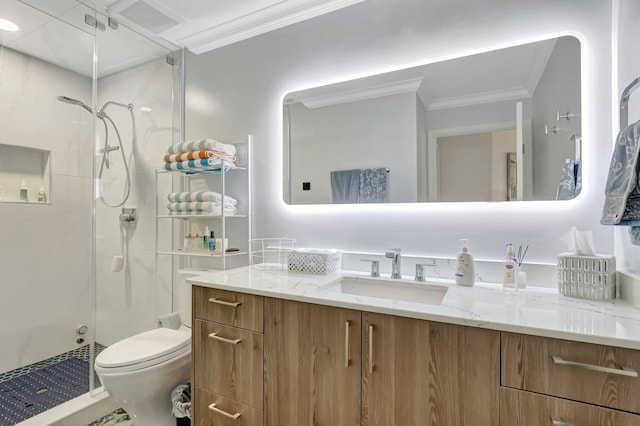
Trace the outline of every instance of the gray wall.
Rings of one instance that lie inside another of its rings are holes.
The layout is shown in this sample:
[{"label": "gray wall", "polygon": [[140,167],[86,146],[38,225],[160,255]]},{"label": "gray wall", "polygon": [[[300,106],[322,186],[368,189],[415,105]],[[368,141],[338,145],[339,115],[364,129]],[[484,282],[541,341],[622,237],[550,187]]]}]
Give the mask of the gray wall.
[{"label": "gray wall", "polygon": [[[291,190],[291,204],[323,204],[332,202],[330,171],[386,167],[390,169],[387,185],[387,199],[391,202],[415,202],[417,181],[415,160],[416,154],[416,93],[406,93],[310,109],[299,103],[290,105],[291,127]],[[311,191],[302,191],[302,182],[311,182]]]},{"label": "gray wall", "polygon": [[[575,47],[579,42],[576,38],[559,38],[550,57],[533,97],[533,170],[534,174],[533,185],[533,195],[536,200],[547,200],[555,198],[562,169],[566,158],[575,159],[575,150],[574,145],[570,140],[572,135],[581,135],[581,110],[580,85],[581,78],[580,61],[580,49]],[[563,115],[569,112],[577,115],[568,120],[562,119],[556,122],[556,114],[557,110]],[[555,125],[559,128],[558,132],[545,135],[544,128],[545,124],[552,129]]]}]

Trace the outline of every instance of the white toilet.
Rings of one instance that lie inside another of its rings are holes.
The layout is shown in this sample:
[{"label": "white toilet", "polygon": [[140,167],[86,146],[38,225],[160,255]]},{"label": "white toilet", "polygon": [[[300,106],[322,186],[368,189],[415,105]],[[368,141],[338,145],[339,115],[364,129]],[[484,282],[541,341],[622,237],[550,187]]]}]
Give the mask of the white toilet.
[{"label": "white toilet", "polygon": [[180,316],[183,320],[183,326],[178,330],[167,328],[158,328],[132,336],[109,346],[96,357],[94,368],[103,386],[131,417],[137,426],[175,426],[176,420],[172,413],[171,392],[178,385],[186,382],[190,379],[191,367],[191,331],[190,327],[191,309],[191,286],[181,282],[178,298],[181,309]]}]

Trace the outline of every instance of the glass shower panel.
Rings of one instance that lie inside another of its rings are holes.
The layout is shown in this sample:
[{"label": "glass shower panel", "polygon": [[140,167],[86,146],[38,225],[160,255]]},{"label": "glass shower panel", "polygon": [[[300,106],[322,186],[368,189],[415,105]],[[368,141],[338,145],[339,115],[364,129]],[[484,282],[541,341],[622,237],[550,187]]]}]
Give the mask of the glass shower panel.
[{"label": "glass shower panel", "polygon": [[175,59],[172,50],[156,43],[121,24],[117,24],[105,17],[98,17],[106,29],[97,33],[98,59],[96,140],[94,161],[96,198],[95,202],[96,302],[96,343],[98,347],[108,346],[127,337],[155,328],[159,317],[171,312],[172,294],[171,263],[155,265],[155,170],[161,167],[165,150],[179,134],[179,120],[175,119],[174,101],[178,100],[180,73],[178,53]]},{"label": "glass shower panel", "polygon": [[0,32],[0,268],[2,274],[0,285],[0,424],[14,424],[89,391],[94,291],[92,277],[92,205],[93,169],[92,152],[93,116],[80,102],[91,105],[93,91],[94,29],[83,24],[82,17],[76,26],[54,16],[83,16],[91,10],[75,2],[65,9],[54,13],[37,9],[22,1],[2,0],[0,17],[13,21],[20,29],[15,32]]}]

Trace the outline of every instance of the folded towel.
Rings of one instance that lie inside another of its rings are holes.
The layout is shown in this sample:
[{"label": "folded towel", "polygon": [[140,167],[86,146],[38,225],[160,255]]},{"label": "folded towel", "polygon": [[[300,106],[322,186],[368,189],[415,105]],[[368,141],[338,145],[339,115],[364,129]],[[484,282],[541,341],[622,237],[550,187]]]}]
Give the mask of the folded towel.
[{"label": "folded towel", "polygon": [[167,154],[174,154],[185,153],[190,151],[211,150],[221,151],[232,156],[236,154],[236,149],[235,145],[227,144],[211,139],[204,139],[202,140],[193,140],[171,145],[167,148]]},{"label": "folded towel", "polygon": [[201,159],[178,162],[164,162],[164,169],[170,171],[190,171],[194,172],[207,171],[219,171],[224,165],[225,171],[235,168],[235,163],[217,158],[207,158],[205,159]]},{"label": "folded towel", "polygon": [[[186,212],[183,214],[200,214],[201,211],[204,214],[208,213],[211,214],[221,214],[222,210],[222,206],[218,203],[214,202],[177,202],[166,205],[170,212]],[[237,212],[237,208],[232,205],[224,205],[224,210],[226,215],[235,215]]]},{"label": "folded towel", "polygon": [[190,151],[185,153],[173,154],[167,154],[163,157],[165,162],[179,162],[191,160],[210,158],[218,158],[227,160],[235,162],[236,156],[223,152],[225,151],[209,150],[201,150],[199,151]]},{"label": "folded towel", "polygon": [[[219,193],[211,191],[200,191],[196,192],[176,192],[170,193],[167,197],[170,202],[198,202],[196,201],[204,202],[204,201],[221,203],[222,199],[222,195]],[[224,197],[224,204],[235,205],[237,204],[237,200],[230,196],[226,195]]]},{"label": "folded towel", "polygon": [[[167,213],[172,216],[183,216],[187,215],[192,216],[192,215],[213,216],[218,216],[222,214],[221,209],[214,209],[213,211],[191,210],[192,211],[182,210],[176,210],[174,211],[172,210]],[[225,216],[235,216],[237,213],[237,211],[229,211],[225,210]]]},{"label": "folded towel", "polygon": [[330,172],[332,196],[332,202],[336,204],[343,204],[358,203],[358,198],[360,186],[360,169],[334,171]]},{"label": "folded towel", "polygon": [[606,197],[601,220],[602,225],[623,225],[630,226],[630,231],[631,240],[634,245],[640,245],[640,189],[637,182],[638,178],[638,160],[640,149],[640,120],[622,130],[618,135],[612,156],[605,192]]}]

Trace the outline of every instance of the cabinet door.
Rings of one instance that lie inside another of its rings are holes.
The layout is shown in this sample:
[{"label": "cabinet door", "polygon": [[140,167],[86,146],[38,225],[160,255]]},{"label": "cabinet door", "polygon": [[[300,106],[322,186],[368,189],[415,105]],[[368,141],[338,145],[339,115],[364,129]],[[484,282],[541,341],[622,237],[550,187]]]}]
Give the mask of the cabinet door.
[{"label": "cabinet door", "polygon": [[500,426],[531,426],[548,425],[579,426],[583,425],[614,426],[636,426],[640,424],[640,416],[629,413],[578,402],[503,387],[500,391],[501,405]]},{"label": "cabinet door", "polygon": [[403,425],[495,426],[499,422],[499,333],[494,331],[371,313],[363,313],[363,387],[362,424],[374,426]]},{"label": "cabinet door", "polygon": [[347,426],[360,424],[361,344],[361,313],[357,311],[283,300],[266,298],[265,306],[264,360],[265,364],[264,407],[265,426],[304,426],[308,425]]}]

